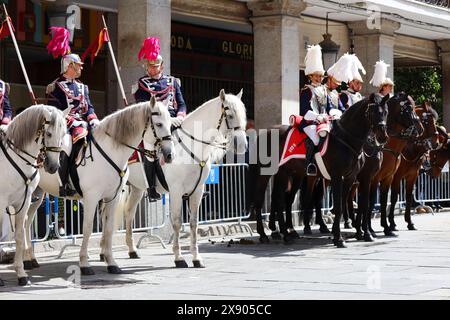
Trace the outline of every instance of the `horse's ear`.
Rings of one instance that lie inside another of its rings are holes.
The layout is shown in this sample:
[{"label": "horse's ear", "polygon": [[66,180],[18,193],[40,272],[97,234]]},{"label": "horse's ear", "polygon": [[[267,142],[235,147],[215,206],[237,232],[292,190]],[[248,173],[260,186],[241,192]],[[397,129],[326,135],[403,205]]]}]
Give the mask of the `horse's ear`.
[{"label": "horse's ear", "polygon": [[152,109],[154,108],[156,104],[156,100],[155,95],[151,95],[150,104],[151,109]]},{"label": "horse's ear", "polygon": [[242,87],[240,91],[237,95],[237,97],[241,100],[242,100],[243,90],[243,89]]},{"label": "horse's ear", "polygon": [[46,121],[49,122],[51,121],[52,115],[52,111],[51,109],[47,107],[43,107],[43,113]]},{"label": "horse's ear", "polygon": [[223,103],[225,100],[225,93],[224,89],[221,89],[219,94],[220,98],[222,101]]}]

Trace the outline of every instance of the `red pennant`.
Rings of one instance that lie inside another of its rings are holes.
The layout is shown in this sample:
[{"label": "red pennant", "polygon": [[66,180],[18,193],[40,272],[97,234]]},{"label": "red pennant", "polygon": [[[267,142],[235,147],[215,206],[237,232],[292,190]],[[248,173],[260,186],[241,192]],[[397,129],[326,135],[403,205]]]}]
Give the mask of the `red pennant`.
[{"label": "red pennant", "polygon": [[94,59],[98,54],[102,47],[104,42],[108,42],[110,40],[107,28],[103,28],[100,32],[98,36],[85,51],[82,56],[82,59],[83,63],[85,59],[90,53],[91,63],[92,65],[94,60]]},{"label": "red pennant", "polygon": [[15,32],[15,30],[14,28],[11,20],[10,17],[7,17],[2,23],[0,29],[0,40],[1,40],[9,36],[10,35],[10,31],[8,25],[8,19],[9,21],[13,32]]}]

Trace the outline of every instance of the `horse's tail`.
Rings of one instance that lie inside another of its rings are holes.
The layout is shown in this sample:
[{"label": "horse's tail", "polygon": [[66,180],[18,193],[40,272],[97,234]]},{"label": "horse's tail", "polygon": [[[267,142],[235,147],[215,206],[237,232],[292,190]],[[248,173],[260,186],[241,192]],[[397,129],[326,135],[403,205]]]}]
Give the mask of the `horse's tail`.
[{"label": "horse's tail", "polygon": [[257,180],[258,182],[258,177],[260,173],[260,165],[258,164],[254,164],[250,163],[248,169],[246,181],[246,211],[249,212],[254,205],[255,203],[256,185]]},{"label": "horse's tail", "polygon": [[118,195],[119,199],[115,210],[114,230],[119,230],[119,228],[123,225],[124,225],[123,219],[127,201],[128,200],[129,192],[129,187],[126,183],[125,185],[121,191]]}]

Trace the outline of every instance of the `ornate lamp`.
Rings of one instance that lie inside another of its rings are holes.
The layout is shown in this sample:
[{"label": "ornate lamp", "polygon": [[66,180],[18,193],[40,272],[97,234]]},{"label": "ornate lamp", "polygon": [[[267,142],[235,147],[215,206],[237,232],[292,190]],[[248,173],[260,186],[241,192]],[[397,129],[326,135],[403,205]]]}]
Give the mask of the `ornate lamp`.
[{"label": "ornate lamp", "polygon": [[322,47],[322,50],[323,62],[325,70],[329,70],[327,69],[332,66],[337,60],[338,53],[340,48],[340,45],[336,44],[335,42],[331,40],[332,35],[328,33],[328,14],[331,12],[327,12],[326,15],[326,32],[323,36],[324,40],[318,44]]}]

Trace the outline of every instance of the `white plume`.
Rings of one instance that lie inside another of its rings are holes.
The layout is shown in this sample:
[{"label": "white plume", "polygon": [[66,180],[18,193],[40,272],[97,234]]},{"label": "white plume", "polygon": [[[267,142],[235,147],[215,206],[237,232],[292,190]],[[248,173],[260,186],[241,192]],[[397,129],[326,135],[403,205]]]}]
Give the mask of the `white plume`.
[{"label": "white plume", "polygon": [[369,83],[373,85],[374,87],[378,87],[386,80],[387,76],[387,69],[390,65],[387,64],[382,60],[376,62],[375,67],[374,75],[373,76]]},{"label": "white plume", "polygon": [[322,59],[322,53],[320,45],[311,45],[313,46],[308,46],[305,58],[305,75],[308,75],[317,72],[321,73],[323,75],[325,71],[324,70]]},{"label": "white plume", "polygon": [[362,78],[359,72],[360,69],[364,75],[367,73],[358,57],[354,54],[351,55],[353,61],[352,66],[352,80],[354,80],[355,79],[360,81],[363,82]]},{"label": "white plume", "polygon": [[346,53],[342,56],[341,56],[339,60],[328,69],[327,74],[334,77],[337,81],[342,82],[348,82],[352,80],[352,66],[354,62],[354,61],[351,55],[347,53]]}]

